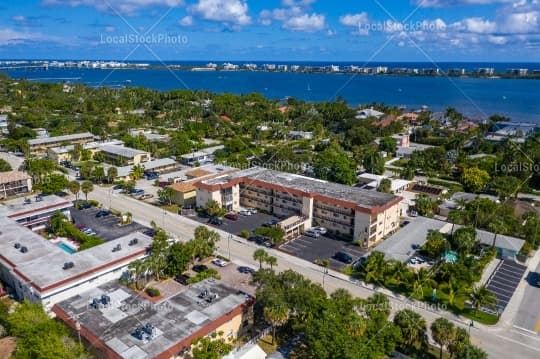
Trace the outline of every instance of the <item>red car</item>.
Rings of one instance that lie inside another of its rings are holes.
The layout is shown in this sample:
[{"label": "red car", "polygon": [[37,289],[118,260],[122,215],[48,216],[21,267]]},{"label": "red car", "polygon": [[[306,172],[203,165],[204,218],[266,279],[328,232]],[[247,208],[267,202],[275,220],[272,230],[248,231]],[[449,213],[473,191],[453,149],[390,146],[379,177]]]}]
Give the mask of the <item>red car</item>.
[{"label": "red car", "polygon": [[239,216],[237,214],[233,213],[229,213],[224,216],[224,217],[228,219],[233,221],[237,221],[239,218]]}]

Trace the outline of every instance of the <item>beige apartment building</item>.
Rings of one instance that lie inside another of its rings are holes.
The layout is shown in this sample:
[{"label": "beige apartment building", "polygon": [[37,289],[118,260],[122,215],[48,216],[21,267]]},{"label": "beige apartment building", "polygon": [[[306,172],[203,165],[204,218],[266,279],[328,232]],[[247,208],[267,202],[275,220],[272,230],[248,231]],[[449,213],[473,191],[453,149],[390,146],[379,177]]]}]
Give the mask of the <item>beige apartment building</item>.
[{"label": "beige apartment building", "polygon": [[150,161],[151,157],[149,152],[144,151],[122,146],[116,145],[105,145],[101,147],[101,151],[106,158],[106,162],[119,166],[131,166],[140,164],[144,162]]},{"label": "beige apartment building", "polygon": [[94,134],[87,132],[83,133],[74,134],[51,137],[39,138],[28,140],[29,150],[30,154],[35,155],[45,155],[49,148],[78,144],[82,144],[94,141]]},{"label": "beige apartment building", "polygon": [[243,207],[254,208],[275,215],[283,220],[277,224],[286,230],[287,240],[314,226],[324,226],[333,234],[361,242],[365,247],[370,247],[398,229],[401,212],[400,207],[401,197],[297,175],[255,167],[250,169],[209,179],[203,179],[193,185],[197,188],[196,201],[198,207],[204,207],[208,201],[214,200],[230,211],[238,211]]}]

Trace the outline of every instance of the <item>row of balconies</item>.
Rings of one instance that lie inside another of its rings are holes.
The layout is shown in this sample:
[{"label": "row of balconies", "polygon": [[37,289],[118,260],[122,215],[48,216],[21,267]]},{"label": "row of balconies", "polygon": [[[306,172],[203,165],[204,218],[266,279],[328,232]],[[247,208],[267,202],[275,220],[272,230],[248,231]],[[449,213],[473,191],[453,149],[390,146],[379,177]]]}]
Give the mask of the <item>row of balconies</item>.
[{"label": "row of balconies", "polygon": [[354,216],[354,210],[336,206],[330,206],[323,203],[324,202],[315,201],[314,203],[314,207],[320,209],[325,210],[330,212],[334,212],[349,216]]}]

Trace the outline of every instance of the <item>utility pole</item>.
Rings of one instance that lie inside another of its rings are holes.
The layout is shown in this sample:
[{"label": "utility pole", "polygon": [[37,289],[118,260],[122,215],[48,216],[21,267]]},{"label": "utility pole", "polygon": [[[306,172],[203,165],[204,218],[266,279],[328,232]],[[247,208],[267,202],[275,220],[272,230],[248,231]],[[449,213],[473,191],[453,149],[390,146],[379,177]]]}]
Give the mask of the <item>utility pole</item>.
[{"label": "utility pole", "polygon": [[232,234],[229,234],[228,237],[228,258],[230,262],[231,259],[230,243],[231,237],[232,239]]}]

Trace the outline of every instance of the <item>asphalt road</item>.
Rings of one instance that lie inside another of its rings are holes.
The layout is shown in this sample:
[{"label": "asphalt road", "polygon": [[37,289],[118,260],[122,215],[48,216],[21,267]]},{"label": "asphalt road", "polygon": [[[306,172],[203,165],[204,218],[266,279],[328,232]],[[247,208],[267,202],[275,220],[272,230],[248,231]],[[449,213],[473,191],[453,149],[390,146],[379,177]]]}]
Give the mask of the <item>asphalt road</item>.
[{"label": "asphalt road", "polygon": [[[540,341],[538,337],[514,328],[504,320],[498,325],[492,328],[476,324],[471,330],[471,341],[486,351],[490,358],[540,358]],[[94,191],[88,197],[100,201],[106,207],[109,202],[109,195],[111,207],[125,211],[129,211],[133,214],[133,218],[143,225],[148,225],[153,220],[167,231],[180,240],[191,240],[194,230],[200,223],[184,217],[164,212],[148,204],[120,194],[112,194],[107,189],[96,186]],[[350,282],[347,277],[338,272],[330,271],[329,275],[323,275],[321,267],[314,264],[270,248],[271,253],[278,258],[278,270],[291,269],[302,274],[314,282],[323,283],[326,290],[331,293],[340,287],[349,290],[353,295],[364,298],[373,294],[374,290]],[[211,227],[222,235],[218,250],[222,255],[230,257],[233,261],[240,265],[248,265],[255,268],[259,265],[252,259],[253,251],[259,247],[235,236],[231,236],[217,228]],[[390,293],[390,302],[394,310],[409,308],[413,309],[422,315],[429,324],[435,319],[442,316],[453,321],[458,325],[468,329],[468,321],[464,321],[452,314],[445,311],[436,311],[416,302],[408,301],[404,298],[395,297]]]},{"label": "asphalt road", "polygon": [[[515,318],[514,324],[516,327],[529,332],[540,337],[540,288],[536,287],[535,280],[538,274],[532,273],[525,277],[528,279],[523,298]],[[540,266],[539,264],[535,271],[536,273],[540,273]]]}]

